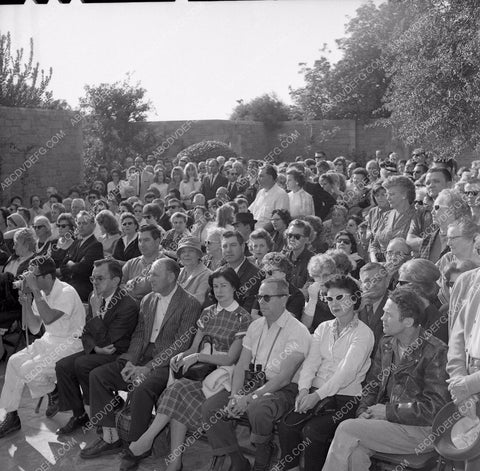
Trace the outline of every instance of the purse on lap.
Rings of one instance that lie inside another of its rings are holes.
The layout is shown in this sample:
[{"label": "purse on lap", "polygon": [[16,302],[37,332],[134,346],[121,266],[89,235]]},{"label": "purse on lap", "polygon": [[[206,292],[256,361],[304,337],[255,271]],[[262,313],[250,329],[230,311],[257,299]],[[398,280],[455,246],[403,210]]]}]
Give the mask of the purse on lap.
[{"label": "purse on lap", "polygon": [[[204,362],[197,362],[191,366],[184,374],[183,370],[183,366],[176,371],[176,372],[172,370],[173,377],[176,379],[186,378],[195,381],[202,381],[212,372],[217,369],[217,365],[212,364]],[[205,347],[209,344],[210,346],[210,354],[214,354],[213,340],[210,335],[205,335],[202,339],[197,352],[202,352]]]}]

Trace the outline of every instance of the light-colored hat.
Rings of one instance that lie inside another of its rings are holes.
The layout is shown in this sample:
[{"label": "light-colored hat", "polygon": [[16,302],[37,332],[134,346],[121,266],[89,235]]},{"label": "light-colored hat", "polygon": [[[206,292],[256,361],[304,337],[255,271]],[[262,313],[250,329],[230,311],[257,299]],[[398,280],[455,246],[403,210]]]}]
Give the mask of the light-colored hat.
[{"label": "light-colored hat", "polygon": [[203,256],[203,253],[201,247],[201,242],[199,238],[192,236],[188,236],[183,238],[179,241],[177,251],[177,255],[180,256],[181,250],[185,248],[192,248],[196,250],[200,254],[198,255]]}]

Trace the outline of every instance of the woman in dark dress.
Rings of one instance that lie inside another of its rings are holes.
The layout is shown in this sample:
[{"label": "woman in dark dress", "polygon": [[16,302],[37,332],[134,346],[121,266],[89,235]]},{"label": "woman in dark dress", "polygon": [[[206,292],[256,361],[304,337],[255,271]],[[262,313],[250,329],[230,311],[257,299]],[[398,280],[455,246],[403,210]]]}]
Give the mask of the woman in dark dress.
[{"label": "woman in dark dress", "polygon": [[120,222],[122,233],[122,237],[117,242],[112,254],[113,258],[119,261],[123,265],[129,260],[141,255],[138,245],[138,232],[139,224],[133,213],[125,212],[121,214]]}]

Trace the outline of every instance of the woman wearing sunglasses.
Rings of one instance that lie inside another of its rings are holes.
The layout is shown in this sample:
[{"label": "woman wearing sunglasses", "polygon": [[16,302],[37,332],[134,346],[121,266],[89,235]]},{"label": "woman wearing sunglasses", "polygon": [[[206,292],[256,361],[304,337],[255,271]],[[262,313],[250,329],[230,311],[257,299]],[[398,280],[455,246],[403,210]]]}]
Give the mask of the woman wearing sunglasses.
[{"label": "woman wearing sunglasses", "polygon": [[[374,334],[368,326],[358,319],[357,311],[361,303],[360,288],[352,278],[342,276],[333,278],[324,284],[327,291],[325,298],[331,311],[335,318],[320,324],[315,331],[308,355],[301,368],[298,383],[299,392],[296,399],[294,412],[279,424],[279,438],[281,446],[281,460],[287,463],[284,470],[299,469],[300,455],[294,451],[304,439],[309,441],[309,446],[305,447],[304,456],[305,460],[304,471],[316,471],[322,468],[326,458],[330,442],[338,425],[348,418],[354,418],[359,398],[362,392],[362,383],[370,366],[370,355],[374,345]],[[323,400],[324,407],[314,413],[311,411]]]},{"label": "woman wearing sunglasses", "polygon": [[345,230],[337,233],[335,237],[335,248],[344,252],[348,255],[353,267],[351,274],[355,279],[359,279],[359,275],[360,269],[365,263],[364,259],[357,253],[357,242],[353,234]]},{"label": "woman wearing sunglasses", "polygon": [[37,239],[37,243],[36,254],[39,255],[51,256],[52,251],[52,247],[56,244],[57,240],[52,237],[52,230],[50,222],[46,216],[41,215],[35,217],[32,227],[34,229]]},{"label": "woman wearing sunglasses", "polygon": [[133,213],[125,212],[120,215],[120,221],[122,236],[117,242],[112,255],[114,259],[118,260],[122,266],[129,260],[141,256],[138,244],[138,232],[139,224]]},{"label": "woman wearing sunglasses", "polygon": [[480,222],[480,180],[473,180],[465,184],[464,189],[464,194],[466,198],[472,214],[473,219],[478,225]]},{"label": "woman wearing sunglasses", "polygon": [[75,240],[74,234],[76,227],[75,218],[69,213],[61,213],[57,219],[56,225],[58,232],[58,239],[52,250],[51,256],[55,262],[57,269],[57,275],[60,276],[61,274],[59,269],[65,257],[68,250]]}]

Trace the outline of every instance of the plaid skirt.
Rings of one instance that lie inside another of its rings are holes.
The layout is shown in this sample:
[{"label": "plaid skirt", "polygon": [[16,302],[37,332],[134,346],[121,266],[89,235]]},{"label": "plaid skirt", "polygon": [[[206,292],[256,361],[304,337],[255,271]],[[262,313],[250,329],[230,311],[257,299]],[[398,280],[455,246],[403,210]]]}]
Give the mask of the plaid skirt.
[{"label": "plaid skirt", "polygon": [[201,408],[206,399],[203,393],[201,381],[194,381],[184,378],[176,381],[163,392],[157,403],[156,413],[165,415],[183,424],[190,430],[195,430],[202,425],[202,413]]}]

